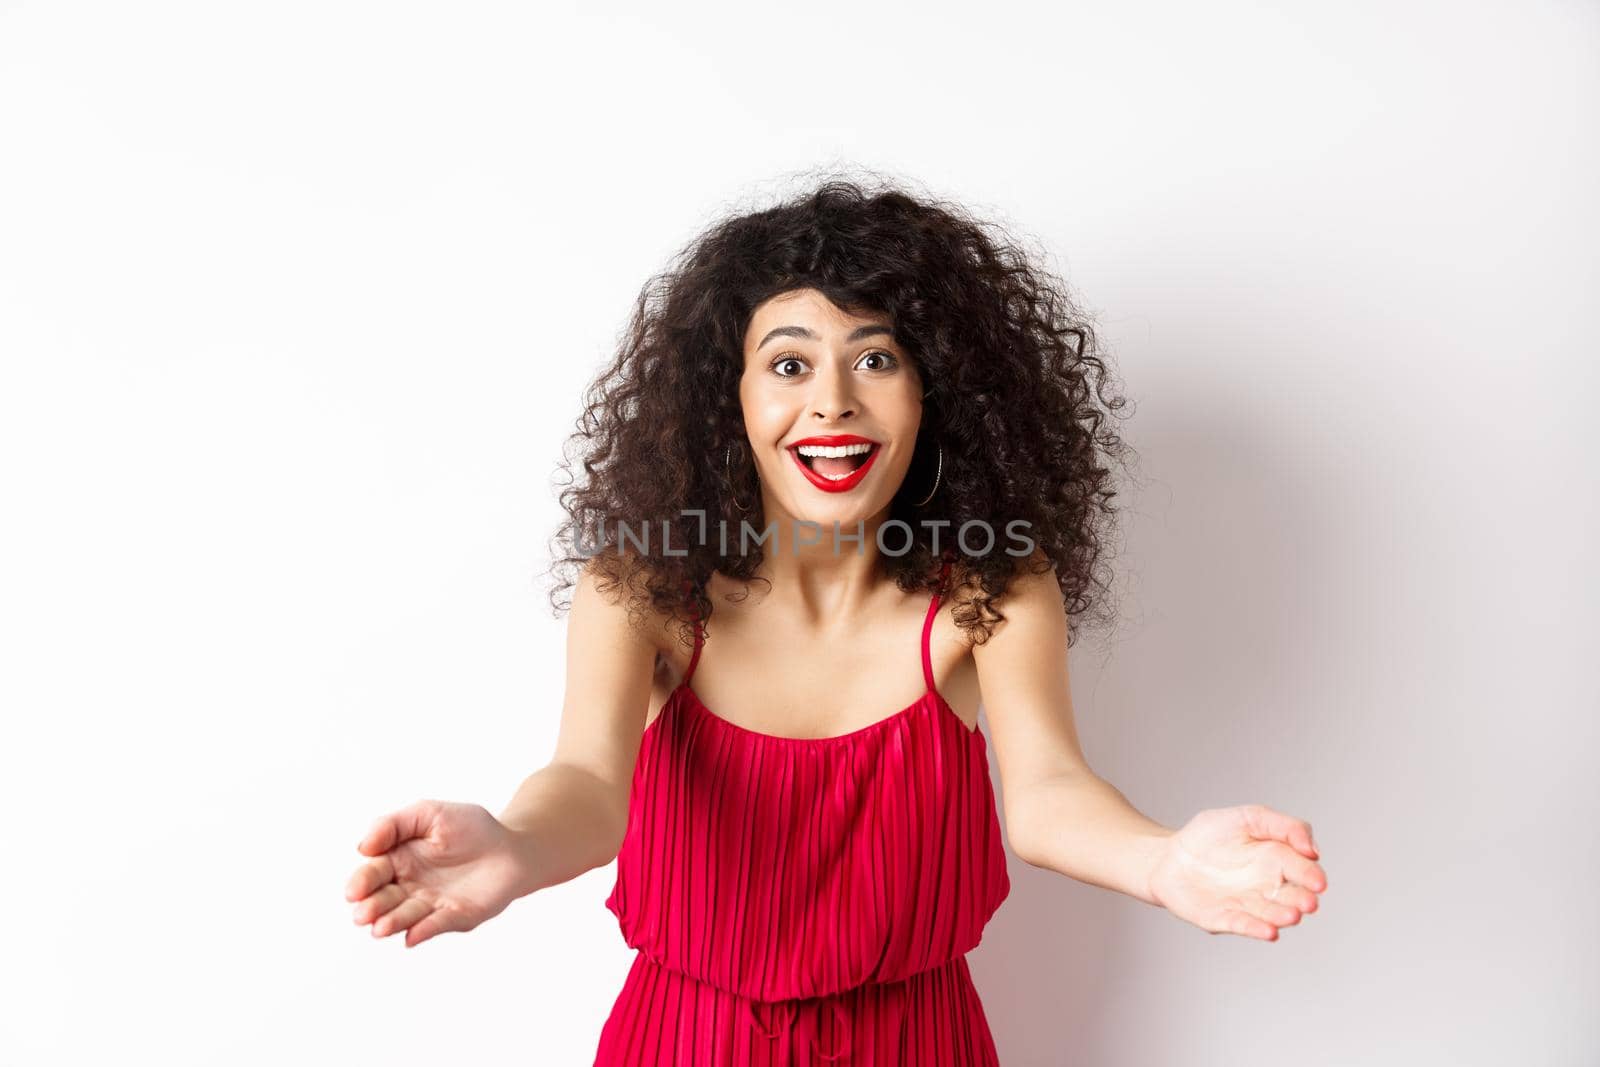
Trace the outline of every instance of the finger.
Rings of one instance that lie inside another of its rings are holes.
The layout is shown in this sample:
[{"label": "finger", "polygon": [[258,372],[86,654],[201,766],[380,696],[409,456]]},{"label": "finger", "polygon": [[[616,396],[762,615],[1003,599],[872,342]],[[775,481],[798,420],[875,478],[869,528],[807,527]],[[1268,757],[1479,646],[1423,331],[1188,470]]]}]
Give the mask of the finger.
[{"label": "finger", "polygon": [[431,911],[432,905],[414,896],[407,899],[393,909],[377,919],[372,926],[372,933],[374,937],[382,938],[409,927]]},{"label": "finger", "polygon": [[354,921],[359,925],[366,924],[374,921],[400,904],[407,896],[405,890],[395,883],[391,882],[376,892],[357,903],[353,911]]},{"label": "finger", "polygon": [[1245,805],[1244,811],[1248,828],[1253,836],[1259,839],[1281,841],[1311,859],[1319,859],[1319,853],[1314,841],[1310,823],[1262,805]]},{"label": "finger", "polygon": [[1293,926],[1301,920],[1301,911],[1285,899],[1285,880],[1267,889],[1251,889],[1237,895],[1238,909],[1275,926]]},{"label": "finger", "polygon": [[441,933],[461,930],[458,919],[458,913],[453,909],[440,907],[435,909],[408,929],[404,945],[409,948]]},{"label": "finger", "polygon": [[1242,901],[1242,909],[1277,928],[1297,924],[1301,921],[1302,913],[1285,900],[1285,884],[1281,884],[1267,894],[1253,893],[1244,894]]},{"label": "finger", "polygon": [[1272,901],[1288,905],[1303,914],[1315,912],[1318,906],[1316,893],[1302,886],[1286,882],[1270,895]]},{"label": "finger", "polygon": [[1285,850],[1282,865],[1282,878],[1314,893],[1326,892],[1327,878],[1325,872],[1319,864],[1296,853]]},{"label": "finger", "polygon": [[1222,919],[1222,925],[1219,931],[1271,941],[1278,939],[1277,927],[1245,911],[1234,909],[1225,913]]},{"label": "finger", "polygon": [[367,855],[375,856],[388,851],[401,842],[426,835],[436,815],[436,804],[430,800],[421,800],[379,818],[357,844],[358,850]]},{"label": "finger", "polygon": [[357,901],[363,899],[376,890],[393,881],[396,873],[393,861],[387,853],[359,867],[347,883],[345,895],[349,901]]}]

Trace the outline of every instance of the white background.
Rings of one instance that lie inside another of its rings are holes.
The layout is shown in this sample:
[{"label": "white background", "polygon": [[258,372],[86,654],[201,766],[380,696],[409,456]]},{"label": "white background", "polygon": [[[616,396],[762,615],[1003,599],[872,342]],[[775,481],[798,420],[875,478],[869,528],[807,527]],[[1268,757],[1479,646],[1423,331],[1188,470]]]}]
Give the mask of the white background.
[{"label": "white background", "polygon": [[1600,1060],[1596,814],[1595,340],[1600,12],[1593,3],[752,5],[312,4],[0,4],[0,633],[5,731],[0,747],[0,1060],[7,1064],[587,1064],[630,957],[604,901],[614,866],[522,900],[479,930],[406,949],[354,925],[342,890],[372,819],[422,795],[500,806],[553,751],[565,636],[543,586],[560,448],[642,282],[724,210],[760,206],[813,167],[860,166],[953,197],[1037,243],[1087,305],[1138,411],[1124,426],[1147,483],[1127,496],[1121,629],[1074,648],[1074,698],[1090,762],[1149,815],[1175,827],[1202,808],[1257,800],[1312,821],[1330,879],[1322,910],[1272,943],[1204,933],[1144,904],[1012,861],[1013,891],[971,962],[1006,1067],[1592,1064]]}]

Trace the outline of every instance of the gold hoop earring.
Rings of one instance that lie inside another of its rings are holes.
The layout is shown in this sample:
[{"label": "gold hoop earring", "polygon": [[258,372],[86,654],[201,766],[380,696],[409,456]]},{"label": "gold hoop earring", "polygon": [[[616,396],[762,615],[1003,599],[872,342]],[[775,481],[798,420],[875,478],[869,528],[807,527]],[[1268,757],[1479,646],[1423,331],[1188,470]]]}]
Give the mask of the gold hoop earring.
[{"label": "gold hoop earring", "polygon": [[938,487],[942,473],[942,445],[939,445],[936,466],[936,473],[934,481],[927,494],[923,499],[917,502],[914,506],[920,507],[926,505],[932,498]]},{"label": "gold hoop earring", "polygon": [[729,496],[738,511],[745,512],[749,509],[738,500],[732,488],[734,483],[733,474],[731,468],[731,443],[725,449],[725,465],[730,489]]}]

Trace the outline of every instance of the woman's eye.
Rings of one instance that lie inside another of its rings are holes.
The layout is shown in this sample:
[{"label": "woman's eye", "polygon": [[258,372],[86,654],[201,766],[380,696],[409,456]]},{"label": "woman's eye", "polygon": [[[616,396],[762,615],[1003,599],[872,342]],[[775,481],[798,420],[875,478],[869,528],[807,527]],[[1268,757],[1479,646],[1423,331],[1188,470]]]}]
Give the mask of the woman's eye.
[{"label": "woman's eye", "polygon": [[[899,362],[893,354],[884,350],[873,350],[864,354],[857,363],[869,370],[884,370],[893,368]],[[783,356],[771,363],[771,369],[781,377],[795,377],[803,373],[805,365],[800,358],[792,356]],[[783,369],[791,365],[796,369],[789,371]]]}]

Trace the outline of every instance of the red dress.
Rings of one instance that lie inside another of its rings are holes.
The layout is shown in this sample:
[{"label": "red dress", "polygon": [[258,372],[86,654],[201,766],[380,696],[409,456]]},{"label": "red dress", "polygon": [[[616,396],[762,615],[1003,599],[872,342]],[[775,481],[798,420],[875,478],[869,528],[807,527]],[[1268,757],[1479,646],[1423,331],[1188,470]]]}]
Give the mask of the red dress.
[{"label": "red dress", "polygon": [[983,734],[968,728],[935,688],[927,641],[942,596],[935,592],[921,634],[925,695],[892,715],[848,734],[816,739],[781,737],[739,727],[706,709],[689,686],[704,640],[699,626],[686,676],[645,731],[631,786],[629,819],[607,908],[617,916],[624,940],[638,952],[600,1036],[595,1067],[708,1067],[812,1065],[967,1067],[998,1064],[995,1048],[965,957],[1010,889]]}]

